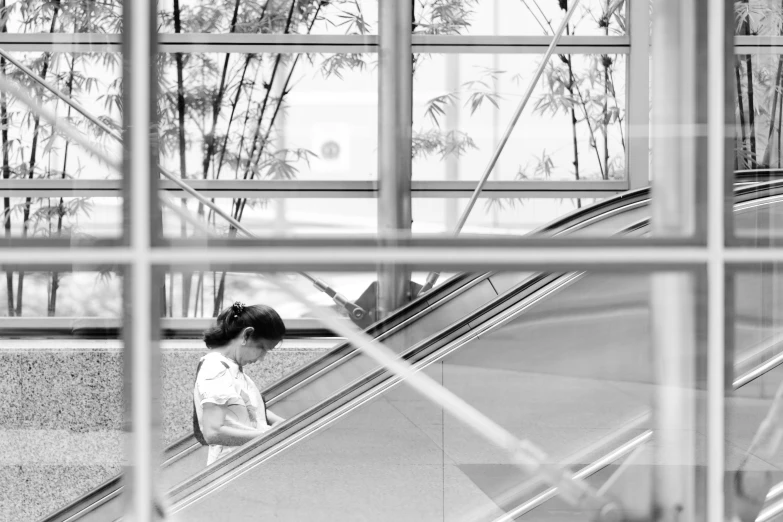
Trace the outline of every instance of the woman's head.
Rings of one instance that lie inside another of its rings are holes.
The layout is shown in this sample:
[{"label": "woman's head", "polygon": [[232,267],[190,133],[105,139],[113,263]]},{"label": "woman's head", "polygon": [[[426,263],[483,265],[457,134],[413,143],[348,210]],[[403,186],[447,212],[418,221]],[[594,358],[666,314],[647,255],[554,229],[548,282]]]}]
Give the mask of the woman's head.
[{"label": "woman's head", "polygon": [[238,364],[249,364],[263,358],[266,353],[276,347],[282,339],[286,330],[283,321],[275,310],[265,305],[253,305],[247,306],[236,301],[232,306],[225,309],[218,315],[216,325],[203,333],[203,339],[208,348],[215,349],[234,345],[237,350]]}]

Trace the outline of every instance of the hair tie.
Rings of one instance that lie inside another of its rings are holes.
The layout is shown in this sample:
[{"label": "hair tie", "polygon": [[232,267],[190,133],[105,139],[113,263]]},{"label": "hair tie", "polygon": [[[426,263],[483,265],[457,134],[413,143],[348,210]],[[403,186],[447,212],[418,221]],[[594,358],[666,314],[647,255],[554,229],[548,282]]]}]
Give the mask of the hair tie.
[{"label": "hair tie", "polygon": [[232,318],[236,318],[244,311],[245,307],[244,303],[238,301],[233,303],[232,308],[233,314]]}]

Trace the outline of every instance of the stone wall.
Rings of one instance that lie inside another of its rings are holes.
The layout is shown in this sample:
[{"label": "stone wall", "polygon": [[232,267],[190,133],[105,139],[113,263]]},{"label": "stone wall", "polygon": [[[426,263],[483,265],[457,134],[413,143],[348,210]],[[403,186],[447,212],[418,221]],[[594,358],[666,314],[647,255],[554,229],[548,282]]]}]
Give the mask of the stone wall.
[{"label": "stone wall", "polygon": [[[123,464],[124,438],[122,432],[122,344],[116,341],[72,340],[0,340],[0,462],[0,521],[36,520],[78,497],[120,472]],[[197,361],[206,351],[200,341],[179,340],[162,342],[162,438],[166,445],[191,432],[192,387]],[[262,388],[329,349],[335,341],[291,340],[269,354],[262,365],[250,366],[247,371]]]}]

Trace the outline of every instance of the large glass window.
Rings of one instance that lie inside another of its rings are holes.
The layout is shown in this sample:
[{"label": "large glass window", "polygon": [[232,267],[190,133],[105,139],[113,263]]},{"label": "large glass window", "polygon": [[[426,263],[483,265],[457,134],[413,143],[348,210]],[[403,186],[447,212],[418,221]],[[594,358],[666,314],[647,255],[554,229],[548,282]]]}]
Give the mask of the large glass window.
[{"label": "large glass window", "polygon": [[[626,100],[626,56],[621,54],[584,55],[578,54],[559,54],[550,59],[492,175],[497,180],[626,180],[627,133]],[[534,54],[469,54],[447,55],[420,54],[415,56],[414,90],[413,179],[479,179],[531,81],[542,57]]]},{"label": "large glass window", "polygon": [[[768,511],[780,494],[777,449],[766,455],[758,446],[778,409],[777,268],[756,264],[782,255],[723,243],[719,213],[748,245],[769,244],[777,232],[783,106],[779,1],[737,2],[733,13],[708,0],[649,3],[645,1],[357,0],[164,0],[153,2],[19,0],[0,4],[0,196],[3,210],[0,285],[0,433],[8,449],[0,454],[0,519],[37,519],[58,510],[57,519],[143,519],[152,512],[193,520],[270,515],[293,519],[334,518],[349,513],[368,519],[588,518],[614,502],[631,518],[651,518],[650,508],[702,520],[723,519],[723,495],[760,491]],[[197,367],[215,348],[237,365],[228,371],[252,377],[263,395],[234,397],[257,432],[210,466],[193,432],[194,406],[204,414]],[[224,309],[266,303],[286,321],[287,334],[252,347],[268,355],[260,367],[238,357],[238,336],[207,351],[202,335]],[[727,36],[720,17],[735,27],[737,47],[726,76],[716,66],[722,54],[705,35]],[[725,79],[732,81],[735,118],[719,121]],[[737,187],[735,207],[714,183],[733,168]],[[469,199],[489,164],[492,174],[468,216]],[[731,127],[731,165],[723,166],[720,139]],[[504,135],[527,88],[531,93],[520,120]],[[669,59],[652,63],[656,96],[650,96],[650,49]],[[550,58],[543,60],[557,28],[571,15]],[[667,237],[681,228],[694,230],[692,237]],[[493,151],[507,137],[504,150],[492,165]],[[739,490],[719,488],[725,475]],[[157,38],[156,56],[142,45]],[[389,76],[389,62],[407,73]]]}]

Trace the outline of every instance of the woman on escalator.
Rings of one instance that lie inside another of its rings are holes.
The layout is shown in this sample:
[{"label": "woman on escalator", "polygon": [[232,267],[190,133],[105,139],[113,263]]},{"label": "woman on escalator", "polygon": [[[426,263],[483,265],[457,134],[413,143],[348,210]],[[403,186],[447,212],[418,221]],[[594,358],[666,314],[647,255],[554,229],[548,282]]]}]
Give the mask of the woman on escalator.
[{"label": "woman on escalator", "polygon": [[204,445],[209,445],[207,466],[240,446],[254,439],[281,422],[282,418],[267,410],[264,400],[254,382],[244,371],[245,366],[263,360],[268,352],[279,346],[285,333],[285,325],[277,312],[270,307],[263,305],[246,306],[236,301],[232,306],[222,311],[217,318],[217,324],[203,333],[203,339],[210,351],[200,361],[197,369],[194,390],[193,428],[196,439]]}]

